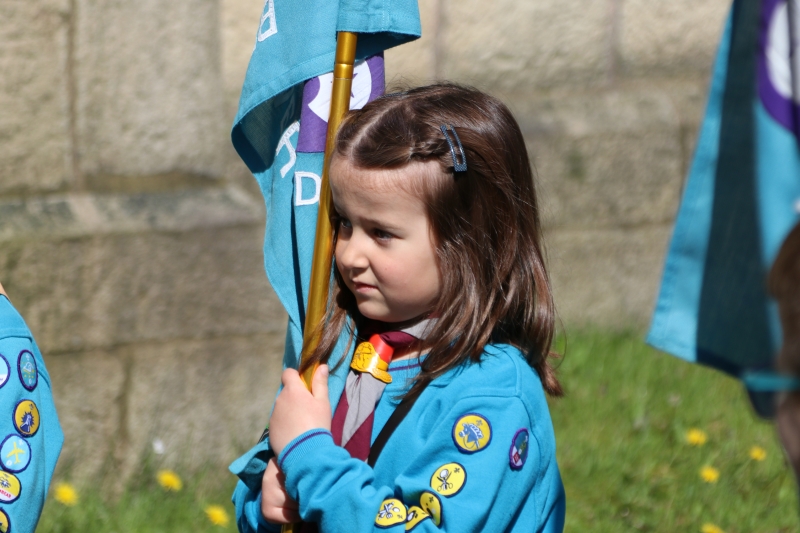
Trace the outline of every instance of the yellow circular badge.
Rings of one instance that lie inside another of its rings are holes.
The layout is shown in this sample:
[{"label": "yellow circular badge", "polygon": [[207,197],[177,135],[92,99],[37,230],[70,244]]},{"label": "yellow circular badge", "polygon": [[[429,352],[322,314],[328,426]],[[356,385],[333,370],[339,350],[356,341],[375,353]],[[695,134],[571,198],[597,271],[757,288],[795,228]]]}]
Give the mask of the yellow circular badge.
[{"label": "yellow circular badge", "polygon": [[405,530],[410,531],[415,527],[421,522],[431,517],[419,507],[413,506],[408,509],[407,523],[406,521]]},{"label": "yellow circular badge", "polygon": [[15,501],[20,496],[21,490],[21,485],[19,479],[14,475],[4,471],[0,471],[0,502],[9,503]]},{"label": "yellow circular badge", "polygon": [[404,504],[399,499],[387,499],[382,502],[380,509],[376,517],[375,524],[379,527],[386,528],[405,522],[407,518],[407,512]]},{"label": "yellow circular badge", "polygon": [[40,418],[38,409],[34,402],[30,400],[22,400],[17,405],[14,411],[14,424],[16,428],[23,437],[32,437],[37,431],[40,424]]},{"label": "yellow circular badge", "polygon": [[6,513],[2,510],[0,510],[0,533],[8,533],[10,529],[10,522],[9,518]]},{"label": "yellow circular badge", "polygon": [[483,449],[489,445],[492,435],[491,426],[487,419],[481,415],[476,413],[469,413],[459,418],[453,426],[452,435],[455,444],[460,451],[467,453],[474,453]]},{"label": "yellow circular badge", "polygon": [[431,478],[431,486],[433,490],[442,495],[449,497],[454,495],[462,489],[466,481],[466,472],[463,466],[457,463],[448,463],[438,468]]},{"label": "yellow circular badge", "polygon": [[436,494],[425,490],[420,497],[420,507],[429,515],[436,526],[440,526],[442,518],[442,509],[441,502]]}]

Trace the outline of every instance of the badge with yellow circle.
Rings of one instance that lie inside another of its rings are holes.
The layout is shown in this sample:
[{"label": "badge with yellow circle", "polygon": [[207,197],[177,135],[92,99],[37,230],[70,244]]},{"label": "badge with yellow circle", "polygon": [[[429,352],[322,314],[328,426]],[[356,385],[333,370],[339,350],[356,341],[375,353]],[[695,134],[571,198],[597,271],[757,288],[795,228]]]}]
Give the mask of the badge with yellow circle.
[{"label": "badge with yellow circle", "polygon": [[0,508],[0,533],[9,533],[10,529],[10,520],[7,514]]},{"label": "badge with yellow circle", "polygon": [[378,513],[376,517],[375,524],[381,528],[386,528],[405,522],[407,518],[407,513],[405,505],[399,499],[387,499],[382,502]]},{"label": "badge with yellow circle", "polygon": [[30,400],[22,400],[17,405],[14,411],[14,425],[19,433],[24,437],[32,437],[38,430],[40,423],[40,418],[38,409],[35,403]]},{"label": "badge with yellow circle", "polygon": [[420,500],[420,506],[431,518],[433,522],[437,527],[440,526],[442,519],[442,508],[440,499],[437,495],[428,491],[422,493]]},{"label": "badge with yellow circle", "polygon": [[405,528],[406,531],[410,531],[416,527],[420,523],[426,519],[432,518],[423,510],[417,506],[411,506],[408,510],[408,514],[406,523]]},{"label": "badge with yellow circle", "polygon": [[491,425],[487,419],[481,415],[476,413],[468,413],[459,418],[453,426],[452,435],[454,441],[458,449],[465,453],[474,453],[483,449],[489,445],[492,435]]},{"label": "badge with yellow circle", "polygon": [[0,471],[0,502],[7,503],[11,503],[19,498],[21,491],[21,484],[18,478],[12,474],[4,471]]},{"label": "badge with yellow circle", "polygon": [[431,486],[433,490],[442,495],[448,497],[455,495],[462,489],[465,484],[467,475],[463,466],[458,463],[448,463],[438,468],[431,478]]}]

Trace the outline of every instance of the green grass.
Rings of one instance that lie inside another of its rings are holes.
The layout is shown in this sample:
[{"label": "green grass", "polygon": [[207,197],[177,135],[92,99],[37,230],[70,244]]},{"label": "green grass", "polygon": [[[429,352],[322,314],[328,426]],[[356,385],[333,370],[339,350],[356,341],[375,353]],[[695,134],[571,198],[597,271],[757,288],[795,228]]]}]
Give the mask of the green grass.
[{"label": "green grass", "polygon": [[[104,497],[102,491],[88,487],[79,488],[79,502],[72,506],[66,506],[54,500],[55,491],[52,486],[36,533],[233,533],[237,531],[230,499],[236,480],[233,476],[218,472],[182,478],[184,485],[180,491],[166,491],[156,483],[155,472],[147,472],[132,482],[131,487],[115,498]],[[203,511],[209,505],[220,505],[228,512],[229,520],[226,526],[213,525]],[[54,484],[63,480],[54,480]]]},{"label": "green grass", "polygon": [[[644,346],[640,335],[584,332],[570,335],[565,357],[560,368],[560,375],[568,396],[550,403],[557,439],[559,461],[567,495],[567,531],[615,532],[628,531],[661,532],[699,532],[705,523],[713,523],[727,533],[798,531],[798,514],[794,483],[779,446],[773,427],[754,416],[740,383],[715,371],[689,364]],[[685,434],[691,427],[703,430],[709,438],[703,446],[689,446]],[[705,464],[717,468],[721,474],[715,484],[705,483],[698,473]],[[756,445],[766,449],[766,460],[752,461],[748,451]]]},{"label": "green grass", "polygon": [[[639,335],[595,332],[570,332],[566,356],[559,369],[568,396],[550,403],[558,442],[558,456],[567,494],[567,532],[700,532],[704,523],[716,524],[726,533],[773,533],[799,530],[796,491],[771,425],[754,417],[740,383],[714,371],[692,365],[645,347]],[[152,472],[140,475],[120,497],[104,498],[100,490],[82,487],[80,503],[70,508],[56,502],[51,492],[37,532],[44,533],[168,533],[236,531],[232,516],[227,527],[213,526],[202,511],[208,503],[222,505],[233,515],[229,500],[235,479],[218,472],[183,479],[186,486],[180,492],[164,493]],[[686,441],[686,432],[693,427],[703,430],[709,438],[703,446],[691,447]],[[712,485],[703,481],[698,473],[705,464],[719,469],[719,480]],[[749,458],[749,449],[756,444],[766,450],[766,459],[759,462]]]}]

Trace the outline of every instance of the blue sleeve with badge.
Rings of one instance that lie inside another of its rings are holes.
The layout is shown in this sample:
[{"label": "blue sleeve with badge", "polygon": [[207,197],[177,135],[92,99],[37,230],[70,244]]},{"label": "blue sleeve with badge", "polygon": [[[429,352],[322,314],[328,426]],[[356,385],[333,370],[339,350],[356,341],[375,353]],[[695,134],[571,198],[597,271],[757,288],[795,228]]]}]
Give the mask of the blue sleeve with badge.
[{"label": "blue sleeve with badge", "polygon": [[0,293],[0,533],[29,533],[35,530],[63,442],[63,436],[52,397],[50,379],[40,352],[25,322],[6,297]]}]

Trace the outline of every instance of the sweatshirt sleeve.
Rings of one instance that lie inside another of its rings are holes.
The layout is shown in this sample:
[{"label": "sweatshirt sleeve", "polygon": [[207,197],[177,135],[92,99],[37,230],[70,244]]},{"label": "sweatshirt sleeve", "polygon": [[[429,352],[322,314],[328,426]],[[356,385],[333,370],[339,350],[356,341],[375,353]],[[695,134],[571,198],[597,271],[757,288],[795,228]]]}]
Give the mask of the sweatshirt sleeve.
[{"label": "sweatshirt sleeve", "polygon": [[5,296],[0,295],[0,468],[0,531],[33,532],[36,527],[63,442],[63,435],[57,416],[51,390],[51,383],[41,355],[24,321]]},{"label": "sweatshirt sleeve", "polygon": [[309,431],[288,444],[277,460],[285,475],[287,492],[299,503],[300,513],[304,520],[318,523],[324,533],[379,530],[454,531],[500,531],[508,529],[520,512],[540,514],[545,511],[544,502],[536,501],[534,484],[541,482],[547,461],[556,460],[542,452],[526,404],[515,396],[479,396],[458,400],[447,413],[435,416],[436,422],[428,429],[412,428],[416,422],[406,419],[393,434],[392,439],[408,439],[408,449],[419,452],[405,457],[380,457],[378,466],[383,459],[397,461],[396,478],[379,484],[372,468],[365,463],[350,457],[347,451],[335,445],[329,432],[322,430]]}]

